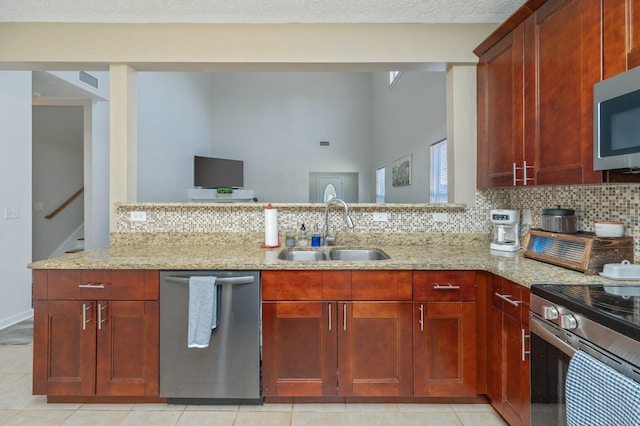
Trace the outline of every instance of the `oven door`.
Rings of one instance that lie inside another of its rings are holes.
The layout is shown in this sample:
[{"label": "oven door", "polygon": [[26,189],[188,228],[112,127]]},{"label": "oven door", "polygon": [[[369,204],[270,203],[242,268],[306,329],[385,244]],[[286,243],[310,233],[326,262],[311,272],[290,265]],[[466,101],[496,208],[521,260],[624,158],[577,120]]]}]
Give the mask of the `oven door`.
[{"label": "oven door", "polygon": [[574,348],[567,344],[562,338],[564,331],[539,319],[536,315],[531,314],[530,318],[531,346],[531,425],[536,426],[567,425],[565,405],[565,385],[570,359],[575,352]]}]

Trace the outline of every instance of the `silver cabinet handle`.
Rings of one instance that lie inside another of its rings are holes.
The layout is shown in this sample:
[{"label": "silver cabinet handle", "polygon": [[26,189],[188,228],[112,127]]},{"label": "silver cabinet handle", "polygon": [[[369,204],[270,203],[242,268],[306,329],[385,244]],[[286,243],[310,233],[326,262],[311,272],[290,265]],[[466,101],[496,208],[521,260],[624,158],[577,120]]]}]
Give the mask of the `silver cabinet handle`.
[{"label": "silver cabinet handle", "polygon": [[83,288],[100,289],[104,289],[105,287],[105,285],[104,284],[92,283],[85,283],[87,284],[82,284],[78,285],[79,288]]},{"label": "silver cabinet handle", "polygon": [[445,285],[435,284],[433,287],[434,290],[450,290],[459,289],[462,288],[458,285],[449,284]]},{"label": "silver cabinet handle", "polygon": [[328,328],[330,332],[332,329],[332,306],[330,302],[328,305]]},{"label": "silver cabinet handle", "polygon": [[513,186],[517,186],[517,175],[516,177],[517,169],[515,161],[513,164]]},{"label": "silver cabinet handle", "polygon": [[531,337],[530,336],[525,334],[525,330],[523,327],[521,330],[521,335],[522,355],[522,361],[525,362],[525,356],[528,354],[530,354],[530,351],[526,351],[525,339],[529,339]]},{"label": "silver cabinet handle", "polygon": [[499,298],[509,303],[515,307],[518,307],[520,303],[524,303],[521,301],[516,301],[509,299],[510,295],[503,295],[496,292],[495,291],[495,295]]},{"label": "silver cabinet handle", "polygon": [[99,302],[97,311],[98,317],[98,323],[97,321],[98,326],[98,330],[102,330],[102,324],[106,322],[106,319],[103,319],[102,315],[102,311],[106,309],[107,308],[107,304],[103,305],[100,303]]},{"label": "silver cabinet handle", "polygon": [[347,306],[346,302],[343,306],[343,330],[346,331],[347,329]]},{"label": "silver cabinet handle", "polygon": [[83,321],[82,328],[84,330],[86,330],[86,324],[90,322],[91,321],[90,317],[88,320],[87,317],[87,311],[93,308],[92,307],[92,306],[85,303],[83,303],[82,308],[82,323]]},{"label": "silver cabinet handle", "polygon": [[424,331],[424,305],[421,304],[419,308],[420,314],[420,318],[419,322],[420,326],[420,331]]}]

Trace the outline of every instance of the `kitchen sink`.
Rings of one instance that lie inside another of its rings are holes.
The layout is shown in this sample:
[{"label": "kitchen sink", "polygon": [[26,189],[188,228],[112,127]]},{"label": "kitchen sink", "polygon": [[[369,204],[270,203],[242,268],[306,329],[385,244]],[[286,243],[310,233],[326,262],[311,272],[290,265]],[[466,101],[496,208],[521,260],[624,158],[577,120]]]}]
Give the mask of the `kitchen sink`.
[{"label": "kitchen sink", "polygon": [[278,258],[282,260],[299,261],[312,261],[329,260],[329,253],[325,251],[310,250],[298,249],[284,249],[279,254]]},{"label": "kitchen sink", "polygon": [[335,248],[328,251],[324,250],[304,249],[289,248],[282,250],[279,254],[278,258],[282,260],[299,261],[318,261],[331,260],[354,261],[360,261],[383,260],[391,258],[386,253],[378,249],[348,248]]},{"label": "kitchen sink", "polygon": [[391,258],[386,253],[378,249],[332,249],[329,254],[332,260],[354,261],[373,260],[385,260]]}]

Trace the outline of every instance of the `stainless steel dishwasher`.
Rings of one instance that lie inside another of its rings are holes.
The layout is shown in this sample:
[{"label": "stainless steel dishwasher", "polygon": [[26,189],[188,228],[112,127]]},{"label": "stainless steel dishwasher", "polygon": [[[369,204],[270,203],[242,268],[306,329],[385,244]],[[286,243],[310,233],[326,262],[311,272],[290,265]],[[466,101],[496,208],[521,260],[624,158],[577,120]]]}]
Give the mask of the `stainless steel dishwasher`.
[{"label": "stainless steel dishwasher", "polygon": [[[261,404],[260,366],[260,274],[256,271],[161,271],[160,276],[160,396],[167,398],[169,403],[182,404],[236,404],[240,403]],[[216,276],[217,326],[212,331],[209,347],[204,348],[189,348],[187,343],[189,314],[189,281],[191,276]]]}]

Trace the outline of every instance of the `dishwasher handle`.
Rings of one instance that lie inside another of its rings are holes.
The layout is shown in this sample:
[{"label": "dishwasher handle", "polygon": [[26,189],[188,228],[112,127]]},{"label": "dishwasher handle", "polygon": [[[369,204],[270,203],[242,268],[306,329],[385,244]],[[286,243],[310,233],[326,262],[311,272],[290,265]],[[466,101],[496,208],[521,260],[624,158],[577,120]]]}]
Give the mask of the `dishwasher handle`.
[{"label": "dishwasher handle", "polygon": [[[236,277],[228,277],[216,278],[216,285],[238,285],[251,284],[255,282],[254,276],[240,276]],[[165,282],[180,284],[188,284],[190,279],[189,277],[172,276],[168,276],[164,278]]]}]

